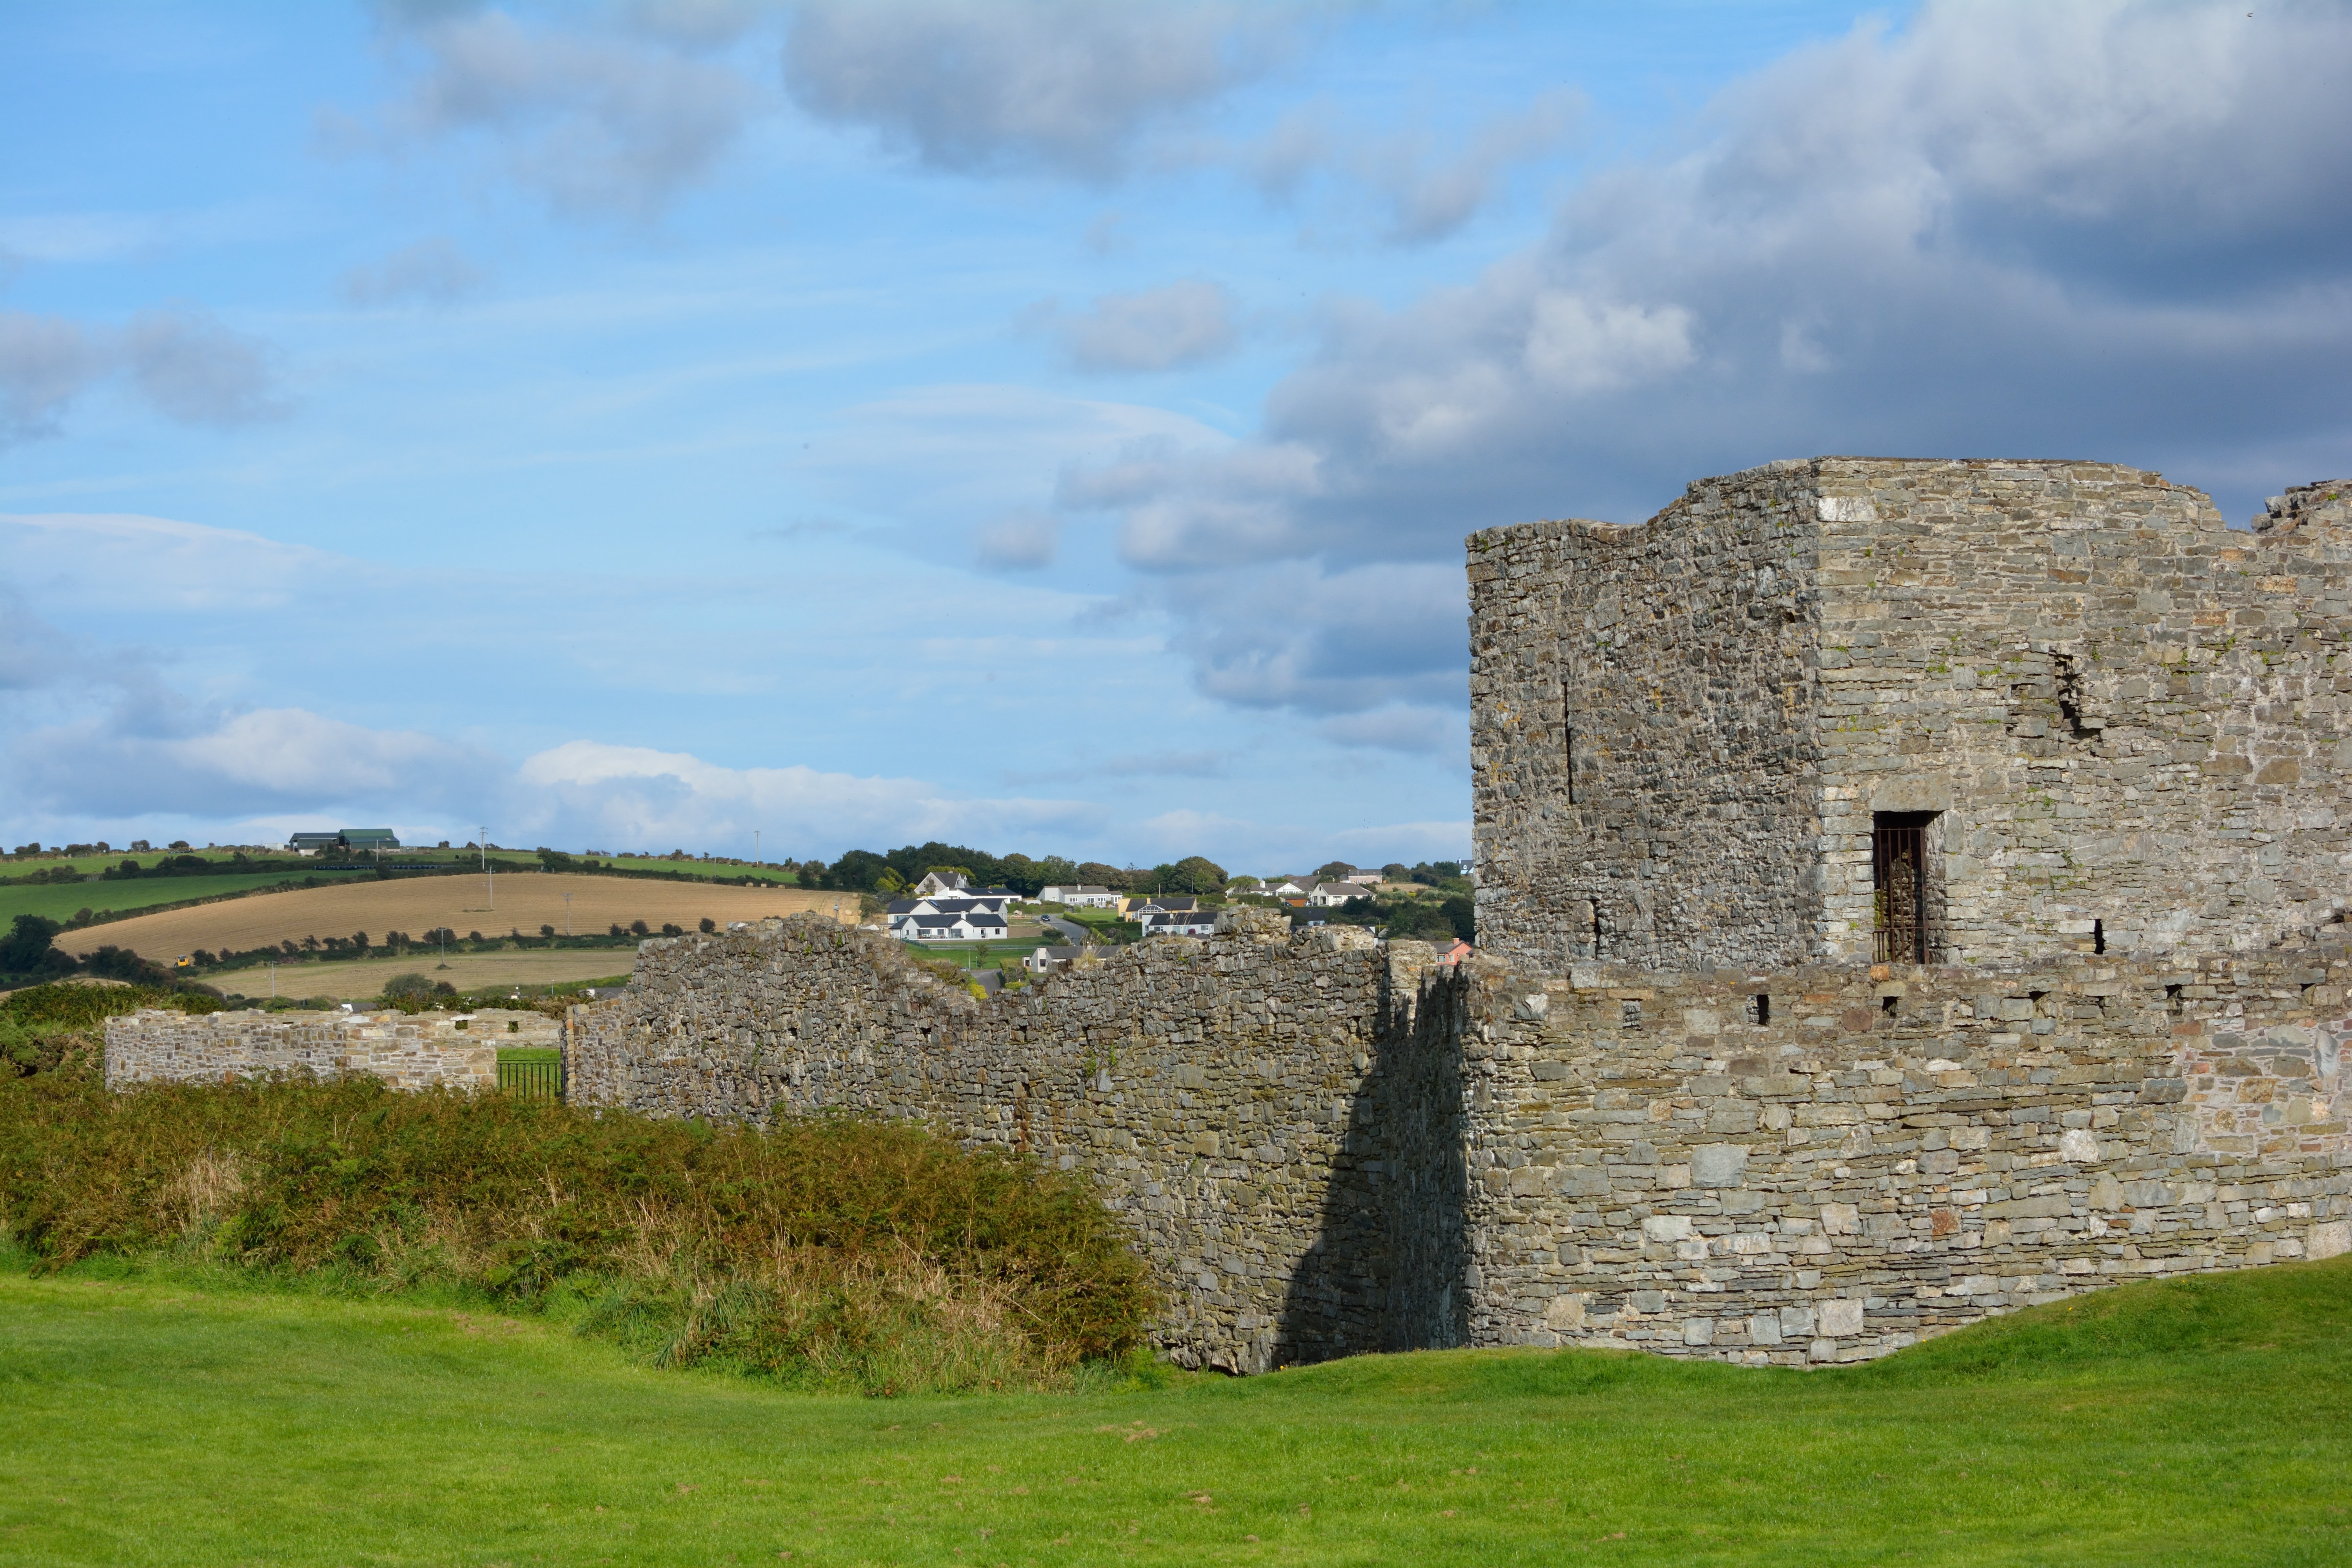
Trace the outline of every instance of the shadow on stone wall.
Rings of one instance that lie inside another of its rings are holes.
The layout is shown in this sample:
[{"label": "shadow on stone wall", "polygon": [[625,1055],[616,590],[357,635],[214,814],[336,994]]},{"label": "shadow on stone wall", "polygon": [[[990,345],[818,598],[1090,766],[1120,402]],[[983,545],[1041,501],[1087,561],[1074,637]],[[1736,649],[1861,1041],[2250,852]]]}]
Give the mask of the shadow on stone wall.
[{"label": "shadow on stone wall", "polygon": [[1315,1237],[1288,1284],[1271,1355],[1272,1365],[1300,1364],[1360,1353],[1455,1346],[1466,1342],[1466,1169],[1463,1136],[1461,1030],[1467,1026],[1467,986],[1454,969],[1436,967],[1433,951],[1417,965],[1401,942],[1394,944],[1381,1000],[1377,1043],[1361,1088],[1346,1108],[1346,1128]]}]

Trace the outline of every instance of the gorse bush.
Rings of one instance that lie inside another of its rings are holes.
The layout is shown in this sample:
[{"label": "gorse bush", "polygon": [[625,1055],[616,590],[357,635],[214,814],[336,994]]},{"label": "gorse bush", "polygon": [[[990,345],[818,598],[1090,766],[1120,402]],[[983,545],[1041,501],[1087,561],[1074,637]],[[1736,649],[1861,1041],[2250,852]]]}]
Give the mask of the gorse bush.
[{"label": "gorse bush", "polygon": [[102,1051],[101,1029],[105,1019],[150,1007],[165,1007],[198,1014],[219,1010],[225,1004],[215,994],[195,991],[165,991],[142,987],[50,984],[16,991],[0,999],[0,1079],[72,1068],[93,1068]]},{"label": "gorse bush", "polygon": [[793,1381],[887,1393],[1046,1382],[1136,1346],[1153,1305],[1141,1263],[1083,1180],[1026,1159],[964,1151],[913,1127],[825,1117],[785,1121],[770,1130],[667,1121],[499,1096],[395,1091],[373,1079],[159,1086],[114,1096],[86,1076],[46,1075],[0,1084],[0,1225],[37,1266],[56,1268],[98,1254],[173,1257],[373,1291],[453,1285],[521,1308],[578,1311],[583,1330],[627,1342],[665,1365],[719,1361]]}]

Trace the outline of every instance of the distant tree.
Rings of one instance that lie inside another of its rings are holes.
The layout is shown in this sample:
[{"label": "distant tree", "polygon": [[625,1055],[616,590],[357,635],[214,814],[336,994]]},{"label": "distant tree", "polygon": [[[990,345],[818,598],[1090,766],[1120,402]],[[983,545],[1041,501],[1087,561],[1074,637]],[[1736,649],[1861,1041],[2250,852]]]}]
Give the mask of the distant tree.
[{"label": "distant tree", "polygon": [[716,929],[715,920],[709,917],[704,917],[699,923],[699,929],[702,933],[709,934],[715,932]]},{"label": "distant tree", "polygon": [[58,922],[30,913],[16,915],[9,931],[0,938],[0,972],[18,975],[68,972],[78,966],[76,959],[51,945],[60,928]]},{"label": "distant tree", "polygon": [[642,938],[651,934],[647,924],[644,920],[640,919],[632,922],[630,928],[631,932]]},{"label": "distant tree", "polygon": [[1127,890],[1130,886],[1134,876],[1129,871],[1101,862],[1085,862],[1076,868],[1076,879],[1080,884],[1099,886],[1117,890]]},{"label": "distant tree", "polygon": [[429,997],[434,992],[434,984],[427,975],[420,973],[405,973],[394,977],[385,984],[382,994],[387,1000]]},{"label": "distant tree", "polygon": [[551,938],[556,934],[554,928],[551,923],[543,923],[539,932],[542,938]]},{"label": "distant tree", "polygon": [[827,869],[823,886],[844,890],[874,890],[882,871],[892,868],[890,863],[885,857],[871,851],[854,849],[846,852]]},{"label": "distant tree", "polygon": [[1386,880],[1404,880],[1410,878],[1411,868],[1402,863],[1392,862],[1385,865],[1381,868],[1382,879]]},{"label": "distant tree", "polygon": [[661,928],[661,934],[666,937],[676,937],[684,934],[683,928],[674,923],[665,922]]},{"label": "distant tree", "polygon": [[1159,891],[1208,896],[1221,893],[1229,879],[1224,869],[1203,857],[1192,856],[1160,870]]},{"label": "distant tree", "polygon": [[1328,878],[1342,879],[1347,877],[1356,869],[1350,863],[1336,860],[1328,863],[1318,868],[1314,875],[1318,878]]}]

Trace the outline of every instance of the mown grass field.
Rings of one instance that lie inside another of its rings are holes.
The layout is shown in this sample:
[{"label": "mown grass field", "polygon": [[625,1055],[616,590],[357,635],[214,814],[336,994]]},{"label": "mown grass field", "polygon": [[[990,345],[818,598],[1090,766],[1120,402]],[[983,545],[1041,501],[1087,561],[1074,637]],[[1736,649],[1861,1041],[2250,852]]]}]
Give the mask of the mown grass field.
[{"label": "mown grass field", "polygon": [[357,1002],[379,996],[389,981],[398,975],[419,972],[434,981],[449,983],[460,993],[472,994],[507,986],[546,986],[593,983],[625,984],[635,956],[632,950],[608,949],[511,951],[452,955],[444,962],[423,949],[402,956],[352,961],[289,963],[278,965],[274,981],[269,967],[251,967],[209,973],[206,980],[226,994],[265,999],[273,994],[289,998]]},{"label": "mown grass field", "polygon": [[653,1372],[551,1325],[450,1309],[260,1292],[208,1293],[161,1278],[0,1274],[0,1557],[13,1563],[2340,1563],[2352,1554],[2352,1258],[2126,1288],[1971,1329],[1872,1366],[1806,1374],[1584,1352],[1447,1352],[1364,1359],[1241,1382],[1181,1376],[1070,1394],[879,1400],[790,1394],[724,1373]]},{"label": "mown grass field", "polygon": [[[0,928],[23,912],[60,921],[67,921],[85,907],[102,912],[139,910],[169,903],[247,892],[289,880],[288,872],[260,874],[195,875],[127,879],[119,880],[0,887]],[[338,873],[322,871],[299,875],[373,877],[367,872]]]}]

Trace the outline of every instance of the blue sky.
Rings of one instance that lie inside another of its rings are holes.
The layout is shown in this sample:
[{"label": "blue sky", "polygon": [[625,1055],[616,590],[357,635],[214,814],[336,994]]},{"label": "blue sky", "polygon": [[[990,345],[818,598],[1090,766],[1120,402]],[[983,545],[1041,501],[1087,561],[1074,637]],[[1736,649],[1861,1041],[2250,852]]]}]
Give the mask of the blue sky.
[{"label": "blue sky", "polygon": [[1404,6],[652,0],[572,7],[13,5],[0,25],[0,837],[244,841],[340,822],[511,844],[819,855],[930,838],[1140,864],[1202,852],[1238,870],[1461,856],[1469,843],[1461,535],[1533,516],[1644,517],[1697,476],[1821,452],[2088,457],[2137,463],[2208,489],[2234,521],[2289,484],[2352,473],[2352,14],[2340,6],[1702,4]]}]

